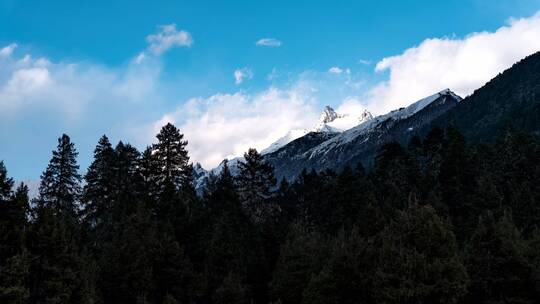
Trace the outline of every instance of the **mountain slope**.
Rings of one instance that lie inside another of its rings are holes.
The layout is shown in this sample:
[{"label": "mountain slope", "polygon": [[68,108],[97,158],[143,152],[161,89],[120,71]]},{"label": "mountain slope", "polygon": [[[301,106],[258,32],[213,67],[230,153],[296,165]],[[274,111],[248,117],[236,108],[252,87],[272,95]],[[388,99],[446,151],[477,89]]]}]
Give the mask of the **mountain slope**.
[{"label": "mountain slope", "polygon": [[490,141],[507,127],[535,134],[540,134],[540,51],[525,58],[497,76],[464,100],[458,106],[436,119],[428,126],[421,130],[420,135],[427,133],[432,126],[444,127],[451,123],[455,125],[469,140],[478,141]]},{"label": "mountain slope", "polygon": [[383,144],[392,140],[401,140],[408,137],[413,131],[421,128],[440,115],[457,105],[461,98],[448,89],[418,101],[407,107],[370,119],[353,128],[325,139],[320,133],[312,133],[293,141],[275,152],[265,155],[265,159],[271,163],[276,169],[276,175],[280,178],[294,179],[303,169],[313,169],[319,171],[328,168],[340,170],[346,166],[356,166],[359,162],[369,166],[376,152]]}]

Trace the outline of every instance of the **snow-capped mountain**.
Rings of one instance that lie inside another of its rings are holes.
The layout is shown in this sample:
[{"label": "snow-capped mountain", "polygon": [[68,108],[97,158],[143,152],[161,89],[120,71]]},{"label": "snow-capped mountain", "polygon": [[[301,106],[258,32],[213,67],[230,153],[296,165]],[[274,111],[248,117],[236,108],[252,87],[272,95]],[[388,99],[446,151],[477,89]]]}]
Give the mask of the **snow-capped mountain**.
[{"label": "snow-capped mountain", "polygon": [[280,148],[284,146],[294,140],[301,137],[306,135],[307,134],[312,131],[305,129],[294,129],[296,130],[291,130],[284,136],[280,138],[269,146],[261,151],[260,153],[264,155],[264,154],[268,154],[278,150]]},{"label": "snow-capped mountain", "polygon": [[286,135],[280,138],[265,149],[261,150],[261,154],[268,154],[276,151],[294,140],[304,136],[310,132],[339,133],[361,124],[373,118],[372,114],[368,110],[364,110],[360,115],[346,114],[339,114],[331,106],[325,106],[316,125],[311,129],[297,129],[289,131]]},{"label": "snow-capped mountain", "polygon": [[318,171],[328,168],[339,170],[347,166],[354,166],[360,163],[366,166],[370,166],[377,151],[384,143],[395,140],[404,142],[413,134],[415,130],[427,124],[457,104],[462,98],[447,89],[422,99],[406,107],[370,119],[354,127],[339,133],[330,133],[334,135],[322,137],[319,133],[312,133],[291,142],[275,152],[265,155],[265,159],[275,167],[278,178],[294,179],[303,169],[313,169]]},{"label": "snow-capped mountain", "polygon": [[[292,130],[265,149],[261,151],[265,159],[275,167],[277,178],[293,179],[304,169],[322,170],[328,168],[339,170],[346,166],[353,166],[359,163],[369,166],[377,150],[385,143],[392,140],[402,141],[410,137],[416,129],[422,127],[453,107],[462,99],[447,89],[417,101],[407,107],[398,109],[383,115],[373,117],[369,111],[365,110],[360,115],[342,114],[338,113],[329,106],[325,107],[316,125],[311,130]],[[194,177],[197,190],[202,189],[205,178],[211,174],[219,174],[224,166],[225,161],[214,169],[206,171],[198,163],[194,167]],[[236,174],[238,170],[238,164],[244,157],[237,157],[227,161],[232,174]]]},{"label": "snow-capped mountain", "polygon": [[365,110],[358,116],[350,114],[340,114],[336,113],[334,109],[327,105],[321,114],[319,121],[312,131],[315,132],[342,132],[365,122],[373,118],[372,114],[367,110]]}]

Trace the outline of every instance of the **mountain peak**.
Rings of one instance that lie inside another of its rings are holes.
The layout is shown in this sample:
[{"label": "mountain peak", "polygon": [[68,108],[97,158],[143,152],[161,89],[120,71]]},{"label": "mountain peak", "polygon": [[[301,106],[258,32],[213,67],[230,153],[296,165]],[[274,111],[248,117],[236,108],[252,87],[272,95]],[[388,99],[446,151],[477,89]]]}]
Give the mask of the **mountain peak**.
[{"label": "mountain peak", "polygon": [[333,108],[327,105],[327,106],[324,107],[323,111],[320,116],[319,123],[319,124],[328,123],[333,121],[341,116],[342,115],[337,114]]},{"label": "mountain peak", "polygon": [[369,120],[373,118],[373,114],[366,109],[365,109],[360,115],[358,119],[360,124],[361,123],[362,123]]}]

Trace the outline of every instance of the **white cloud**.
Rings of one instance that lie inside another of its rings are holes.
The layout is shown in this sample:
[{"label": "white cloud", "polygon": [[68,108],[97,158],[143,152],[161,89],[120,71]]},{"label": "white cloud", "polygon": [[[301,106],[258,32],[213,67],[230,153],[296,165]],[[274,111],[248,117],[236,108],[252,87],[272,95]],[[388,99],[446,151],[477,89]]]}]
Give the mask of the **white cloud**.
[{"label": "white cloud", "polygon": [[224,159],[229,157],[242,155],[248,148],[253,147],[260,150],[265,148],[292,129],[305,128],[311,127],[317,118],[311,89],[300,85],[288,90],[270,88],[256,95],[247,95],[242,93],[226,94],[217,94],[207,98],[193,98],[173,112],[165,115],[153,125],[153,134],[157,133],[161,127],[168,122],[176,124],[189,142],[188,147],[192,160],[200,162],[207,168],[212,168]]},{"label": "white cloud", "polygon": [[397,108],[446,88],[450,88],[458,94],[464,96],[468,95],[517,61],[528,55],[540,50],[540,12],[531,17],[510,20],[507,26],[503,26],[494,32],[485,32],[473,33],[461,39],[457,38],[437,38],[424,40],[419,46],[408,49],[399,55],[385,58],[376,64],[376,71],[389,71],[389,79],[375,86],[369,94],[369,108],[381,113]]},{"label": "white cloud", "polygon": [[236,69],[234,72],[235,84],[238,85],[242,83],[245,79],[249,79],[248,80],[253,78],[253,72],[248,68],[243,68],[239,69]]},{"label": "white cloud", "polygon": [[359,58],[358,63],[364,65],[369,65],[371,64],[371,60],[364,59],[360,59]]},{"label": "white cloud", "polygon": [[270,81],[271,81],[279,77],[280,75],[275,67],[273,67],[271,72],[267,75],[267,80]]},{"label": "white cloud", "polygon": [[18,46],[16,43],[12,43],[8,45],[7,46],[0,49],[0,58],[2,58],[9,57]]},{"label": "white cloud", "polygon": [[343,69],[343,68],[338,67],[334,66],[336,67],[331,67],[328,71],[328,73],[333,74],[339,75],[343,73],[350,75],[351,74],[351,70],[348,68]]},{"label": "white cloud", "polygon": [[176,29],[176,24],[172,23],[174,24],[162,25],[157,28],[161,29],[156,33],[147,36],[146,39],[149,44],[149,49],[153,54],[158,55],[163,53],[173,47],[189,47],[193,44],[193,40],[191,35],[188,31],[180,30],[180,31]]},{"label": "white cloud", "polygon": [[118,69],[110,68],[87,62],[76,63],[66,62],[52,62],[46,58],[40,58],[34,59],[29,53],[21,58],[13,57],[7,57],[0,66],[0,119],[16,119],[19,114],[40,111],[54,115],[50,113],[62,113],[67,120],[83,119],[82,113],[104,108],[109,108],[119,105],[134,104],[158,93],[154,90],[160,68],[159,63],[149,61],[147,65],[136,65],[130,64]]},{"label": "white cloud", "polygon": [[279,47],[283,44],[282,43],[280,40],[272,38],[263,38],[259,40],[256,43],[257,46],[274,47]]},{"label": "white cloud", "polygon": [[366,109],[367,108],[363,105],[361,100],[353,96],[349,96],[344,99],[337,109],[336,108],[337,113],[343,114],[347,114],[353,116],[358,116],[362,114]]}]

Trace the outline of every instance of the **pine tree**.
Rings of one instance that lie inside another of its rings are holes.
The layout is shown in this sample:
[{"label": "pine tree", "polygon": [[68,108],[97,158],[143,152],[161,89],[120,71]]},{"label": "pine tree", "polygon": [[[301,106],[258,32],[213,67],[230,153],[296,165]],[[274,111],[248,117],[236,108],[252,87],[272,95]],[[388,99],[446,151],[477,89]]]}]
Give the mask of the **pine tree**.
[{"label": "pine tree", "polygon": [[34,257],[31,267],[31,302],[46,303],[59,303],[72,302],[87,303],[96,300],[86,297],[90,294],[85,291],[86,274],[82,270],[86,262],[83,258],[80,239],[81,234],[77,209],[77,200],[80,194],[80,183],[81,178],[77,171],[78,167],[76,160],[77,153],[73,144],[65,133],[58,141],[58,147],[42,176],[35,212],[36,218],[33,224],[30,239],[30,251]]},{"label": "pine tree", "polygon": [[443,151],[443,158],[440,167],[440,173],[438,176],[438,181],[442,202],[447,209],[453,225],[456,228],[458,240],[462,240],[470,236],[475,226],[475,220],[478,215],[478,206],[475,202],[475,195],[477,188],[475,173],[475,164],[470,161],[470,156],[466,148],[465,140],[459,131],[454,127],[449,127],[446,131],[446,136]]},{"label": "pine tree", "polygon": [[114,202],[112,207],[114,220],[116,222],[120,221],[122,217],[131,214],[138,208],[138,204],[141,200],[141,195],[139,191],[141,188],[142,178],[139,173],[139,169],[140,154],[137,149],[129,144],[124,144],[123,142],[119,142],[114,150],[115,154],[114,177],[112,184],[114,193]]},{"label": "pine tree", "polygon": [[110,220],[111,203],[113,199],[113,184],[115,160],[114,150],[107,137],[104,134],[100,139],[94,151],[94,160],[90,166],[84,178],[86,183],[83,189],[82,201],[84,208],[84,219],[92,231],[104,224],[110,224]]},{"label": "pine tree", "polygon": [[535,303],[532,284],[530,280],[532,269],[526,257],[527,253],[527,245],[521,237],[520,233],[513,223],[511,216],[508,212],[504,212],[498,221],[491,212],[487,212],[481,216],[476,229],[467,247],[467,266],[472,282],[470,289],[470,303]]},{"label": "pine tree", "polygon": [[13,179],[8,177],[7,174],[7,170],[5,166],[3,161],[0,161],[0,201],[4,202],[10,199],[11,197],[13,185],[14,184]]},{"label": "pine tree", "polygon": [[[216,293],[223,284],[228,283],[224,281],[231,272],[235,275],[235,281],[248,282],[254,283],[250,279],[250,275],[260,270],[255,267],[256,254],[254,250],[257,246],[254,243],[252,234],[254,229],[242,210],[234,181],[226,162],[221,172],[211,186],[211,191],[205,198],[205,202],[210,209],[211,220],[206,239],[206,255],[204,263],[208,274],[206,279],[209,297],[217,297]],[[249,290],[250,296],[252,286],[246,286]]]},{"label": "pine tree", "polygon": [[393,214],[397,210],[404,210],[412,203],[416,202],[419,193],[420,169],[409,153],[397,142],[391,142],[383,146],[377,155],[375,167],[371,175],[374,184],[377,188],[377,196],[386,213]]},{"label": "pine tree", "polygon": [[374,261],[377,259],[377,253],[371,241],[361,236],[361,232],[355,226],[349,231],[341,230],[335,238],[331,241],[329,257],[323,264],[322,270],[312,277],[303,293],[303,303],[374,303],[373,296],[374,292],[373,283],[373,276],[376,270]]},{"label": "pine tree", "polygon": [[241,204],[254,223],[261,223],[266,221],[277,212],[277,205],[272,201],[273,191],[276,185],[276,180],[274,176],[273,167],[264,161],[261,155],[254,149],[250,148],[244,155],[244,161],[238,164],[239,170],[239,174],[237,178],[238,188]]},{"label": "pine tree", "polygon": [[141,159],[139,165],[139,174],[141,175],[143,182],[141,192],[144,196],[147,201],[154,203],[157,201],[159,193],[159,181],[160,167],[158,161],[153,153],[152,147],[147,147],[141,155]]},{"label": "pine tree", "polygon": [[187,141],[183,140],[183,136],[175,126],[168,122],[160,131],[158,135],[157,134],[158,143],[153,145],[153,151],[159,166],[161,177],[160,183],[161,189],[163,192],[165,187],[173,187],[177,189],[182,185],[183,181],[189,177],[188,174],[191,172],[185,172],[189,162],[188,152],[186,151]]},{"label": "pine tree", "polygon": [[0,269],[0,303],[26,303],[29,296],[28,284],[29,266],[30,259],[25,244],[27,228],[28,224],[27,220],[28,210],[28,188],[22,183],[12,196],[13,179],[7,177],[7,171],[3,163],[4,162],[0,162]]},{"label": "pine tree", "polygon": [[464,266],[459,255],[458,248],[454,235],[447,224],[436,215],[435,211],[431,206],[412,206],[398,214],[396,221],[391,223],[380,235],[379,256],[374,278],[375,299],[377,303],[458,303],[466,293],[469,280]]},{"label": "pine tree", "polygon": [[274,301],[279,301],[284,304],[303,303],[303,293],[310,281],[311,277],[320,272],[323,264],[327,257],[327,242],[321,234],[298,223],[292,225],[288,235],[284,243],[281,248],[279,258],[273,274],[273,278],[270,284],[271,296]]},{"label": "pine tree", "polygon": [[152,219],[152,215],[149,209],[142,204],[134,204],[134,210],[128,214],[122,216],[114,232],[111,242],[107,243],[102,258],[99,263],[101,267],[101,275],[98,283],[105,303],[152,303],[156,288],[153,276],[153,268],[155,248],[158,246],[156,233],[157,233],[156,223]]},{"label": "pine tree", "polygon": [[80,193],[80,185],[81,177],[78,172],[79,167],[76,162],[77,153],[74,146],[69,137],[64,133],[58,140],[57,150],[53,151],[53,155],[48,166],[41,176],[41,181],[39,189],[39,203],[47,207],[51,207],[60,213],[65,213],[71,217],[75,217],[77,200]]}]

